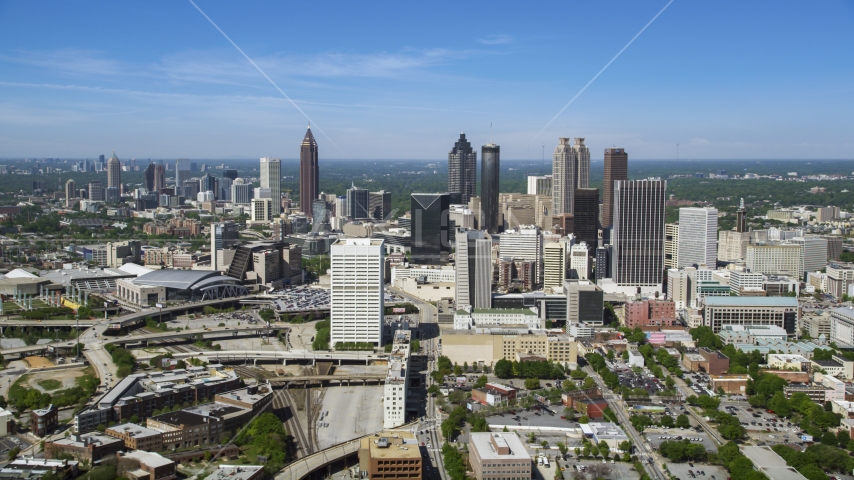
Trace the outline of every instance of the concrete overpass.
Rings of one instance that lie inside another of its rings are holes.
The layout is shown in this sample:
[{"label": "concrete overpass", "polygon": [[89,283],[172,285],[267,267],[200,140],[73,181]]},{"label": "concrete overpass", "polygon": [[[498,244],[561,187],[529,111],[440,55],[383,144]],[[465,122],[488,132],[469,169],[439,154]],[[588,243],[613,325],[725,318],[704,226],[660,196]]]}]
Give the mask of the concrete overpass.
[{"label": "concrete overpass", "polygon": [[[370,434],[334,446],[305,457],[291,463],[285,467],[278,473],[274,477],[275,480],[302,480],[317,471],[336,462],[357,454],[360,446],[361,438],[374,436]],[[412,422],[393,430],[406,431],[417,424],[417,422]]]},{"label": "concrete overpass", "polygon": [[18,356],[22,358],[28,354],[45,352],[54,349],[64,350],[65,349],[71,349],[76,343],[76,341],[69,341],[67,342],[59,342],[47,344],[34,345],[7,349],[0,351],[3,357]]},{"label": "concrete overpass", "polygon": [[99,322],[99,320],[93,320],[86,318],[79,321],[75,320],[37,320],[15,319],[10,319],[0,320],[0,328],[11,327],[33,326],[42,328],[57,327],[73,328],[77,326],[89,328],[93,326]]},{"label": "concrete overpass", "polygon": [[[209,361],[230,362],[263,361],[280,363],[286,366],[288,361],[295,362],[309,362],[313,364],[318,361],[324,361],[337,362],[339,366],[344,362],[363,364],[367,365],[373,362],[386,362],[389,355],[360,352],[326,352],[292,351],[225,350],[221,351],[202,351],[182,353],[173,353],[174,358],[206,357]],[[153,357],[155,355],[138,355],[138,360],[144,360]]]},{"label": "concrete overpass", "polygon": [[344,375],[308,375],[289,377],[280,377],[267,379],[272,386],[288,386],[292,384],[305,385],[324,385],[337,384],[338,386],[349,385],[352,383],[363,384],[374,383],[379,384],[385,382],[386,374],[346,374]]},{"label": "concrete overpass", "polygon": [[207,339],[214,337],[219,338],[225,337],[228,338],[249,335],[270,335],[281,329],[278,327],[249,326],[245,327],[217,327],[205,329],[196,329],[137,335],[132,335],[105,341],[104,344],[115,344],[124,345],[129,343],[144,342],[169,340],[193,338],[197,335],[202,335],[202,338]]}]

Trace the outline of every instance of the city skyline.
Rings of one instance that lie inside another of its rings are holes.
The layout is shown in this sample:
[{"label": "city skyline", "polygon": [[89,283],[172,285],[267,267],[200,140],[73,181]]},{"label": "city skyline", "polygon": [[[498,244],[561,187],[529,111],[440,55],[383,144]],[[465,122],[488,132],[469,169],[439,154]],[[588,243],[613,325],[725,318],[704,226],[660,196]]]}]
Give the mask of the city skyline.
[{"label": "city skyline", "polygon": [[[329,159],[388,159],[403,155],[412,159],[443,159],[451,132],[465,130],[473,145],[502,144],[505,159],[536,159],[559,136],[585,137],[593,161],[601,160],[603,149],[619,144],[637,159],[671,159],[680,158],[832,159],[854,157],[854,146],[846,134],[852,127],[843,107],[854,95],[848,86],[854,69],[843,47],[851,43],[852,5],[837,1],[806,12],[797,5],[778,5],[772,11],[760,5],[738,5],[740,16],[730,15],[736,4],[699,5],[683,2],[652,4],[621,4],[619,9],[592,4],[573,6],[573,15],[588,19],[570,33],[542,30],[557,6],[546,5],[509,16],[507,9],[483,9],[474,4],[455,8],[461,17],[487,17],[465,35],[447,35],[446,9],[404,5],[381,9],[260,3],[240,8],[201,2],[198,6],[294,101],[291,105],[190,3],[161,5],[157,11],[134,5],[60,4],[47,11],[24,4],[7,3],[0,6],[0,60],[4,73],[0,80],[0,152],[13,157],[90,157],[94,152],[116,150],[125,158],[257,158],[264,156],[292,158],[291,144],[301,138],[306,119],[297,108],[315,120]],[[318,25],[280,29],[272,27],[285,8],[290,15],[324,18]],[[105,24],[122,32],[107,44],[96,34]],[[155,40],[140,42],[154,28],[165,33]],[[583,89],[577,99],[561,115],[554,115]],[[352,35],[356,28],[375,31],[371,36]],[[571,61],[554,63],[553,59],[571,52]],[[392,20],[417,15],[418,24]],[[796,26],[802,35],[785,34]]]}]

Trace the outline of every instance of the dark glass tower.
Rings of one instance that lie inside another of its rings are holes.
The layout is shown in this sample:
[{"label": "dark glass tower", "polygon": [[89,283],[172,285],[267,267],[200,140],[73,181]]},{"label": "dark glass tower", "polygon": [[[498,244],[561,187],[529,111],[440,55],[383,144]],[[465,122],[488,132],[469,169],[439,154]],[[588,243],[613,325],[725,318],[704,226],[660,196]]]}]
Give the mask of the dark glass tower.
[{"label": "dark glass tower", "polygon": [[612,278],[619,286],[658,286],[662,284],[664,266],[666,181],[658,179],[646,179],[644,180],[621,180],[614,182],[614,205],[612,254],[611,258]]},{"label": "dark glass tower", "polygon": [[369,190],[356,187],[353,184],[350,189],[347,190],[347,204],[348,216],[354,220],[369,219],[369,201],[370,197]]},{"label": "dark glass tower", "polygon": [[145,182],[145,188],[150,192],[155,191],[155,164],[149,163],[144,172]]},{"label": "dark glass tower", "polygon": [[628,180],[627,163],[628,157],[626,152],[621,148],[606,148],[604,155],[604,167],[603,200],[602,224],[603,228],[611,227],[614,213],[614,182],[621,180]]},{"label": "dark glass tower", "polygon": [[574,207],[575,211],[574,216],[573,232],[576,236],[578,241],[583,241],[587,243],[589,253],[592,256],[598,245],[599,213],[599,191],[595,188],[579,188],[574,191]]},{"label": "dark glass tower", "polygon": [[309,126],[301,145],[300,150],[300,206],[304,214],[310,217],[314,214],[311,211],[312,202],[317,198],[319,191],[318,147]]},{"label": "dark glass tower", "polygon": [[238,170],[234,169],[227,169],[223,171],[223,178],[230,178],[231,180],[235,180],[238,178],[239,174],[238,175]]},{"label": "dark glass tower", "polygon": [[499,217],[498,215],[500,155],[500,147],[492,143],[482,146],[481,165],[481,223],[480,228],[490,233],[498,233],[499,223]]},{"label": "dark glass tower", "polygon": [[449,228],[449,193],[434,193],[430,194],[414,193],[411,196],[411,262],[415,264],[440,264],[445,262],[450,251]]},{"label": "dark glass tower", "polygon": [[476,168],[477,156],[470,143],[466,138],[464,133],[461,133],[459,139],[455,144],[453,149],[449,152],[448,159],[448,192],[452,194],[460,194],[460,203],[467,204],[471,197],[475,195],[476,187]]}]

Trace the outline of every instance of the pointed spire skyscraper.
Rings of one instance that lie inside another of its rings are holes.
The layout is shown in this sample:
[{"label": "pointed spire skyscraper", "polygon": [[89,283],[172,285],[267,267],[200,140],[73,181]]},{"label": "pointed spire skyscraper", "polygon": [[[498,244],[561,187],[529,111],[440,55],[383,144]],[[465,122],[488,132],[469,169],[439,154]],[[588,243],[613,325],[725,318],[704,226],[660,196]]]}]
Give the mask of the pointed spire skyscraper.
[{"label": "pointed spire skyscraper", "polygon": [[312,217],[312,202],[317,198],[319,191],[318,147],[309,126],[300,147],[300,207],[303,213],[308,217]]}]

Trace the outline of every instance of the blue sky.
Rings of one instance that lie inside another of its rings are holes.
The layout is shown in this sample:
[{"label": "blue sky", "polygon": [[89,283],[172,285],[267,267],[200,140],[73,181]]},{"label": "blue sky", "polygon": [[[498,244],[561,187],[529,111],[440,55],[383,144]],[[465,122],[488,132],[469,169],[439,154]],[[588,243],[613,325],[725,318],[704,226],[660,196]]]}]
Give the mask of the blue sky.
[{"label": "blue sky", "polygon": [[[462,130],[477,147],[493,139],[507,159],[541,158],[543,143],[548,157],[560,136],[585,137],[595,160],[609,146],[624,146],[632,158],[673,159],[679,142],[680,158],[854,158],[854,2],[714,1],[675,0],[623,54],[538,137],[544,126],[667,2],[663,1],[542,2],[231,2],[199,0],[198,5],[313,119],[321,157],[359,159],[443,159]],[[211,158],[296,157],[307,121],[189,2],[0,2],[0,157],[91,157],[114,150],[123,158]]]}]

